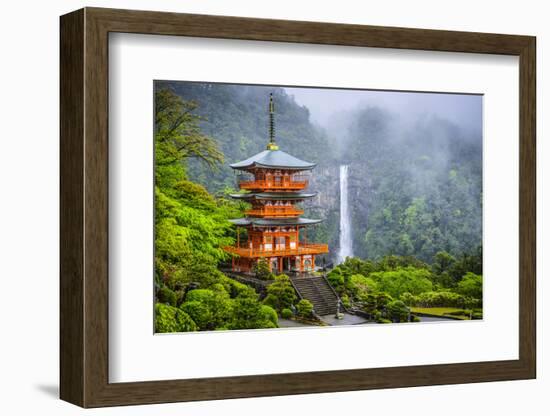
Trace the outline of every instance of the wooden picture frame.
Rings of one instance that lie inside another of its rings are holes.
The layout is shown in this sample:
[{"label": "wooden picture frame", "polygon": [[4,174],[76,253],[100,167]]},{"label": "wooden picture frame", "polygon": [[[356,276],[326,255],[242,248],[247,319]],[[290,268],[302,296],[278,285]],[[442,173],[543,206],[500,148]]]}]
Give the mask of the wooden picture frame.
[{"label": "wooden picture frame", "polygon": [[[536,41],[534,37],[524,36],[337,24],[92,8],[86,8],[62,16],[60,22],[61,105],[60,252],[60,395],[62,399],[83,407],[93,407],[328,392],[536,378],[536,298],[535,293],[536,235],[535,62]],[[520,69],[519,114],[520,125],[519,248],[519,359],[515,360],[348,370],[126,383],[109,383],[108,374],[108,109],[108,36],[110,32],[286,42],[509,55],[518,56]]]}]

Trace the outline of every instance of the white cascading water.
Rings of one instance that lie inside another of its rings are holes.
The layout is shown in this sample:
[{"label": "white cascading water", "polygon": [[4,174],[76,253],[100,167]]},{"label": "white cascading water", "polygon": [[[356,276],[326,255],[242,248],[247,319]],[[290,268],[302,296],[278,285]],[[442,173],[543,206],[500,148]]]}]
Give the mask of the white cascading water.
[{"label": "white cascading water", "polygon": [[341,165],[339,170],[340,178],[340,227],[338,261],[339,264],[344,261],[346,257],[352,257],[353,255],[351,227],[351,221],[348,200],[348,165]]}]

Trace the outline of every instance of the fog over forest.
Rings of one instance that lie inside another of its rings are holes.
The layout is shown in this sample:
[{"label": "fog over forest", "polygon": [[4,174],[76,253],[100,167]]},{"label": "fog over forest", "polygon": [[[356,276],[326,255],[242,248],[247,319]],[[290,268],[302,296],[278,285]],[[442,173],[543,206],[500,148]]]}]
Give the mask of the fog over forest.
[{"label": "fog over forest", "polygon": [[323,223],[311,229],[310,239],[329,243],[330,260],[334,260],[339,247],[340,203],[339,174],[341,165],[349,165],[349,198],[354,256],[375,259],[391,254],[415,256],[429,262],[438,251],[446,251],[456,256],[480,251],[482,238],[482,96],[454,94],[296,88],[177,82],[159,82],[157,88],[169,87],[185,100],[194,100],[198,105],[196,112],[204,118],[200,128],[217,142],[225,157],[223,166],[215,172],[197,161],[190,163],[189,176],[216,195],[236,186],[235,176],[229,164],[245,159],[265,149],[268,136],[268,100],[270,92],[274,94],[276,137],[281,149],[299,158],[317,163],[311,177],[311,190],[318,191],[318,196],[304,205],[307,217],[324,219]]},{"label": "fog over forest", "polygon": [[374,107],[382,109],[397,116],[398,122],[403,129],[409,129],[414,128],[415,123],[432,119],[438,119],[447,121],[455,125],[465,133],[463,139],[472,139],[477,140],[482,135],[482,95],[466,94],[425,93],[411,92],[374,90],[295,88],[284,88],[288,95],[292,96],[298,105],[304,106],[309,110],[311,122],[326,130],[331,138],[340,148],[345,145],[349,135],[348,127],[362,110]]}]

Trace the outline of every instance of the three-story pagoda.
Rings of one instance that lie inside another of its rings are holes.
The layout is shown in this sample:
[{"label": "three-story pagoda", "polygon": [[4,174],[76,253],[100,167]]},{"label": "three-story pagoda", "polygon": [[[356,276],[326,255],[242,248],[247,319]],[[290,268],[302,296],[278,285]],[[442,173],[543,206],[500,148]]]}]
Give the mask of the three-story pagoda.
[{"label": "three-story pagoda", "polygon": [[[273,98],[270,94],[269,111],[270,118],[269,135],[269,142],[265,150],[245,160],[229,165],[246,178],[239,180],[239,188],[250,192],[246,193],[232,194],[233,198],[245,200],[251,204],[251,209],[245,211],[245,218],[231,220],[238,228],[236,246],[226,247],[226,251],[232,254],[232,270],[238,272],[250,272],[259,259],[267,259],[271,272],[306,272],[313,271],[315,267],[315,256],[328,252],[328,244],[313,244],[300,240],[300,231],[310,225],[318,223],[322,220],[302,218],[303,210],[294,205],[317,195],[304,190],[309,186],[306,174],[314,168],[316,164],[301,160],[285,152],[281,151],[275,141]],[[240,227],[246,228],[246,242],[240,239]]]}]

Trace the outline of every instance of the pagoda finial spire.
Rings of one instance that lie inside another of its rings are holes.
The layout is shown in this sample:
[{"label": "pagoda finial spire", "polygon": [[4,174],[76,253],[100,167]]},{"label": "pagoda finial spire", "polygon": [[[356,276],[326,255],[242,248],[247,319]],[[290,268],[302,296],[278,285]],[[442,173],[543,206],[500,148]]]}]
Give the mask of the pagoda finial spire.
[{"label": "pagoda finial spire", "polygon": [[278,147],[275,141],[275,136],[274,113],[274,106],[273,95],[274,94],[270,93],[269,108],[269,142],[267,146],[267,150],[278,150]]}]

